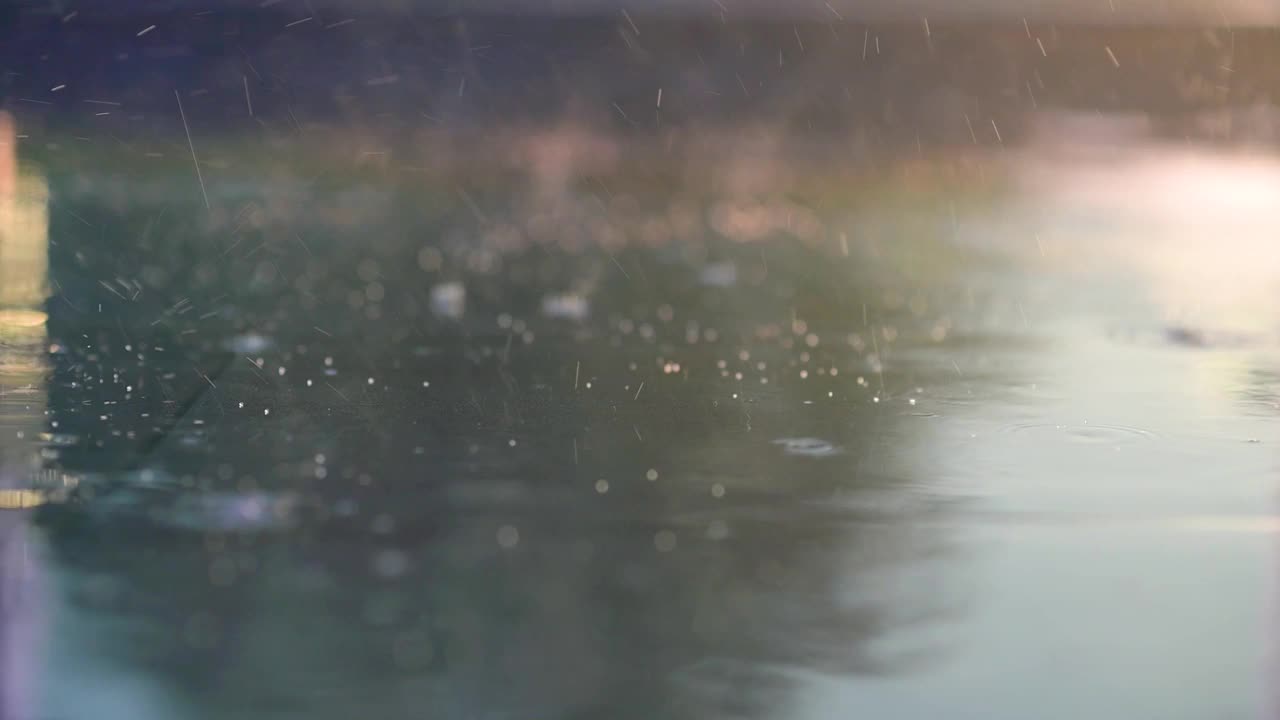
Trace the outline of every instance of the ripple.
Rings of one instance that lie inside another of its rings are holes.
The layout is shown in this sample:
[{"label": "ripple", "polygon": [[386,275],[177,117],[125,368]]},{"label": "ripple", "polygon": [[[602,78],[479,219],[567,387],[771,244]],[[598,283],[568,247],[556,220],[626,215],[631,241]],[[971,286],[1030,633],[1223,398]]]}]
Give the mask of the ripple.
[{"label": "ripple", "polygon": [[1123,425],[1086,423],[1074,424],[1032,423],[1010,425],[1004,428],[1002,432],[1017,434],[1032,434],[1049,437],[1058,437],[1074,442],[1098,444],[1111,444],[1132,442],[1155,439],[1156,433],[1142,428]]},{"label": "ripple", "polygon": [[815,438],[782,438],[773,441],[773,444],[782,446],[784,454],[811,457],[829,457],[842,454],[843,450],[829,442]]}]

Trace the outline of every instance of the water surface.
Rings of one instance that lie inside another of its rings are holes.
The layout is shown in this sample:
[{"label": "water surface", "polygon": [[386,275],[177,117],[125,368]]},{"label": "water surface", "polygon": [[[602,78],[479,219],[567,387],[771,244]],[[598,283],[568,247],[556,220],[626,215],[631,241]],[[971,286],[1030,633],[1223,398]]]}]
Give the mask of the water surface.
[{"label": "water surface", "polygon": [[[180,165],[8,169],[0,269],[0,426],[5,494],[5,717],[687,717],[1242,718],[1267,712],[1272,634],[1278,260],[1269,240],[1280,227],[1275,154],[1126,136],[1119,143],[1069,124],[1017,148],[941,155],[915,166],[964,180],[923,190],[912,173],[878,176],[834,202],[780,188],[770,154],[744,155],[716,182],[650,182],[584,159],[574,134],[537,136],[515,180],[484,185],[388,182],[378,169],[264,182],[230,162],[196,179]],[[251,163],[234,144],[209,153]]]}]

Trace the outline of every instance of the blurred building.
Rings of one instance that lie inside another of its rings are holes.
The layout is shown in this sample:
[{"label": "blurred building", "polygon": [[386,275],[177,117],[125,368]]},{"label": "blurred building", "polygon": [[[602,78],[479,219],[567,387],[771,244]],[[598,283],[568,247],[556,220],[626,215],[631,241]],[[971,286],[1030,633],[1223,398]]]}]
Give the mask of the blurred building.
[{"label": "blurred building", "polygon": [[0,332],[7,328],[42,326],[44,322],[44,303],[47,296],[48,270],[48,188],[42,176],[21,173],[17,160],[17,134],[13,116],[0,112]]}]

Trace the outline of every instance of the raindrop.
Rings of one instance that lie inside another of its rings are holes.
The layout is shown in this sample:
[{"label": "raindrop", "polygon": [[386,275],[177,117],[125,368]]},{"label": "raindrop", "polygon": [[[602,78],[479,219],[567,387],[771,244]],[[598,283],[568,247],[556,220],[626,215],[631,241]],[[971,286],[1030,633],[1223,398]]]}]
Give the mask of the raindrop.
[{"label": "raindrop", "polygon": [[239,354],[258,354],[272,347],[274,343],[271,338],[257,333],[247,333],[230,338],[225,344],[226,349]]},{"label": "raindrop", "polygon": [[441,283],[433,287],[430,292],[430,309],[437,316],[453,319],[461,318],[465,310],[466,298],[465,286],[458,282]]},{"label": "raindrop", "polygon": [[498,544],[502,547],[507,549],[514,548],[519,542],[519,531],[515,526],[509,525],[504,525],[498,529],[496,536]]},{"label": "raindrop", "polygon": [[735,285],[737,281],[737,266],[731,262],[722,262],[707,265],[700,271],[700,280],[703,286],[725,288]]},{"label": "raindrop", "polygon": [[550,295],[542,299],[542,311],[544,315],[553,318],[580,321],[586,319],[590,313],[589,303],[584,297],[574,294],[564,294],[560,295]]}]

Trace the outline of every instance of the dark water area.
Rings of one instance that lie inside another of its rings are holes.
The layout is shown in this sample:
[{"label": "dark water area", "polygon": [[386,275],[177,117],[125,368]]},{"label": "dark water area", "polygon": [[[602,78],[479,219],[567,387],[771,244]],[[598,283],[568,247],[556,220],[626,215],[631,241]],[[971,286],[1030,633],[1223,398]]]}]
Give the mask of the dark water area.
[{"label": "dark water area", "polygon": [[29,33],[6,47],[0,207],[0,718],[469,718],[1231,718],[1272,717],[1277,383],[1280,183],[1267,64],[1279,46],[1268,29],[916,25],[714,23],[632,15],[589,18],[374,18],[276,27],[277,8],[185,16],[16,13]]}]

